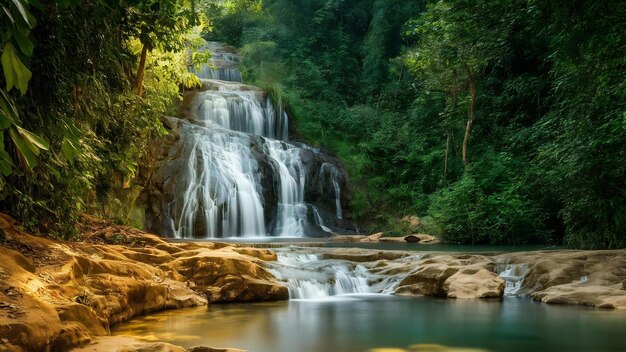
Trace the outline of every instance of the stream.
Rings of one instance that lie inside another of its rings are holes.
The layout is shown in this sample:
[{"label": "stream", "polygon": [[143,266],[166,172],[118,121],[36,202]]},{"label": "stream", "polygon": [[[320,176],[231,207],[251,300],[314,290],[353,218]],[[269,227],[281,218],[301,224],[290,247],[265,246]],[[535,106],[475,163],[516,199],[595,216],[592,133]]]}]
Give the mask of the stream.
[{"label": "stream", "polygon": [[[497,351],[625,351],[626,312],[596,309],[579,306],[555,306],[534,302],[530,298],[516,296],[516,290],[525,273],[523,266],[502,266],[500,275],[508,283],[502,300],[462,300],[396,296],[390,292],[404,275],[380,275],[364,264],[338,259],[325,259],[320,255],[321,249],[291,248],[277,249],[279,262],[269,264],[269,270],[289,287],[290,300],[286,302],[236,304],[215,304],[204,307],[162,312],[118,325],[111,331],[115,335],[128,335],[147,341],[165,341],[185,347],[200,345],[240,348],[253,352],[310,352],[333,351],[349,352],[366,351],[376,348],[404,348],[416,344],[432,344]],[[401,258],[408,265],[415,261],[417,254]]]}]

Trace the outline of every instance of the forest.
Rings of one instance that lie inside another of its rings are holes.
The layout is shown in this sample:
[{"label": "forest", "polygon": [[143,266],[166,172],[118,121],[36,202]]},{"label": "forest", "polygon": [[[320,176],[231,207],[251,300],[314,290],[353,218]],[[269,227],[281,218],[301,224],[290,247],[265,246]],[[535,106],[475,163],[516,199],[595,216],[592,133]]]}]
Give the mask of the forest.
[{"label": "forest", "polygon": [[451,244],[515,244],[546,243],[586,249],[623,248],[626,244],[626,8],[621,1],[583,0],[436,0],[239,0],[209,1],[175,0],[54,0],[13,0],[2,4],[0,103],[0,210],[17,218],[25,228],[71,240],[82,213],[89,213],[140,227],[141,191],[150,172],[155,139],[166,134],[162,117],[175,114],[180,105],[181,93],[200,84],[188,68],[209,58],[196,50],[206,40],[223,42],[239,48],[243,56],[241,67],[245,81],[262,87],[287,108],[299,138],[336,154],[347,165],[353,189],[352,214],[367,232],[382,230],[391,235],[405,234],[402,216],[419,215],[423,232],[434,234]]}]

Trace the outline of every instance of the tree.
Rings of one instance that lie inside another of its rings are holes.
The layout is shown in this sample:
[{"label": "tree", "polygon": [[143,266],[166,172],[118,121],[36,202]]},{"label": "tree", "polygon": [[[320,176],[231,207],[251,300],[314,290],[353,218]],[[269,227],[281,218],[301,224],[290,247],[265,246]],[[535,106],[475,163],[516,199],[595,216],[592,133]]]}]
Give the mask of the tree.
[{"label": "tree", "polygon": [[469,96],[469,104],[467,110],[467,118],[462,147],[462,160],[465,165],[469,164],[468,151],[469,140],[475,117],[477,95],[476,84],[477,76],[485,66],[502,56],[511,20],[508,15],[509,1],[493,0],[441,0],[428,6],[428,10],[418,19],[410,22],[406,35],[417,37],[417,46],[405,54],[405,63],[416,75],[424,80],[426,88],[443,92],[451,96],[456,108],[458,94],[461,88],[461,81],[465,81]]}]

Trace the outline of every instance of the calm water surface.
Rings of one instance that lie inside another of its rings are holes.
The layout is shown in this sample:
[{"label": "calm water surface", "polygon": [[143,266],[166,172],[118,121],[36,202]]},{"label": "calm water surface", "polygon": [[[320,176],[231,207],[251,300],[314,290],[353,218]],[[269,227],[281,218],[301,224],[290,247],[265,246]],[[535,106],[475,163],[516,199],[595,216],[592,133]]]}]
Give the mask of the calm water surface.
[{"label": "calm water surface", "polygon": [[324,300],[308,300],[270,303],[217,305],[165,312],[142,318],[118,326],[113,330],[113,335],[130,335],[150,341],[166,341],[186,347],[201,345],[241,348],[254,352],[352,352],[384,347],[406,347],[413,344],[431,343],[452,346],[481,348],[493,351],[626,351],[626,312],[602,310],[573,306],[556,306],[537,303],[525,298],[507,297],[500,301],[451,300],[427,298],[411,298],[377,295],[334,296]]}]

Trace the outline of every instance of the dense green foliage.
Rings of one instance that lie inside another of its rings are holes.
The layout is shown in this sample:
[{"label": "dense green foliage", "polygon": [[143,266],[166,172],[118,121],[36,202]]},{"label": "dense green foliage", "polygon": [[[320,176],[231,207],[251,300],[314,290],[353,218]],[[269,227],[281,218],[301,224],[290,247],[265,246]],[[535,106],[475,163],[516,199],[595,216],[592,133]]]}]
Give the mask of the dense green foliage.
[{"label": "dense green foliage", "polygon": [[243,65],[246,78],[267,88],[287,103],[301,137],[334,151],[346,162],[357,191],[353,206],[356,219],[369,222],[371,227],[387,229],[396,217],[411,213],[421,215],[426,230],[442,235],[447,241],[465,243],[509,243],[556,242],[582,248],[614,248],[626,246],[626,33],[626,8],[619,2],[583,0],[572,1],[468,0],[412,1],[390,0],[269,0],[263,1],[240,0],[224,2],[209,9],[214,28],[206,37],[240,46],[245,54]]},{"label": "dense green foliage", "polygon": [[614,248],[626,246],[626,8],[619,2],[584,0],[567,1],[487,0],[233,0],[218,1],[124,0],[115,2],[96,0],[13,0],[1,5],[0,150],[0,210],[13,214],[27,226],[61,236],[71,235],[78,216],[85,211],[126,221],[142,184],[137,177],[140,167],[150,165],[151,139],[164,133],[159,117],[173,110],[181,89],[198,83],[187,71],[185,48],[199,43],[191,28],[201,22],[195,12],[203,12],[211,22],[204,37],[241,47],[243,74],[248,81],[263,86],[286,105],[296,124],[299,137],[335,152],[346,164],[355,186],[353,216],[373,229],[404,231],[397,219],[408,214],[420,215],[425,230],[457,243],[562,243],[579,248]]},{"label": "dense green foliage", "polygon": [[[3,58],[8,55],[12,58],[3,61],[2,96],[2,119],[11,113],[11,125],[1,122],[0,145],[0,208],[18,218],[24,226],[59,236],[70,237],[80,214],[86,211],[126,221],[139,187],[135,182],[139,165],[146,163],[151,138],[165,133],[159,118],[170,109],[179,95],[179,84],[194,84],[198,79],[187,73],[184,53],[176,54],[188,45],[191,37],[185,34],[191,29],[189,9],[182,3],[158,0],[105,2],[93,0],[77,1],[48,1],[14,0],[11,7],[2,6],[5,13],[12,14],[7,23],[3,16],[2,31]],[[138,57],[143,45],[149,44],[144,80],[145,94],[138,96],[130,90],[136,80]]]}]

